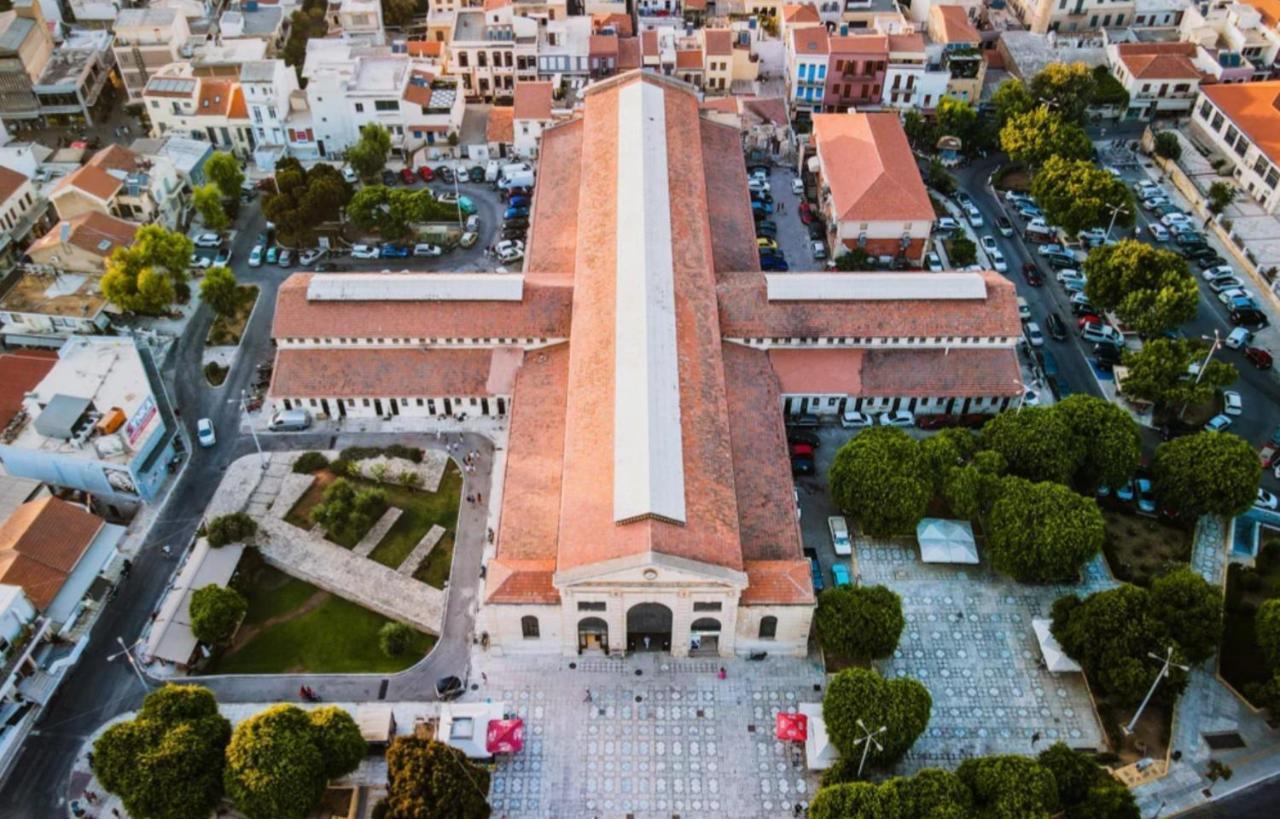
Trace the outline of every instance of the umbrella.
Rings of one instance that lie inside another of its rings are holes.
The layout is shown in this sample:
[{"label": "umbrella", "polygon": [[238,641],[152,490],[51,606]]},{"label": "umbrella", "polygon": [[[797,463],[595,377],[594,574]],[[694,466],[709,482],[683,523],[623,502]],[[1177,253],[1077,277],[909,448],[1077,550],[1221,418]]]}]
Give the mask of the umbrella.
[{"label": "umbrella", "polygon": [[807,728],[808,719],[806,715],[800,713],[786,712],[779,712],[776,716],[776,736],[779,740],[794,742],[805,742],[808,733]]},{"label": "umbrella", "polygon": [[523,738],[524,728],[522,719],[507,719],[505,720],[491,720],[488,725],[486,740],[486,749],[490,754],[503,753],[512,753],[520,751],[523,746]]}]

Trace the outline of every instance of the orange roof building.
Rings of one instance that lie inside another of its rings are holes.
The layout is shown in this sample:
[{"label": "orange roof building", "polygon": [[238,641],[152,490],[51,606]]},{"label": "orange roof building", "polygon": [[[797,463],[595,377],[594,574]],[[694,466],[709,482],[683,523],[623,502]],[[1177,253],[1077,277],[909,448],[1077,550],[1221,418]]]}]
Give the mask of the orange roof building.
[{"label": "orange roof building", "polygon": [[[994,411],[1015,398],[1019,326],[1013,286],[998,274],[761,273],[739,131],[703,116],[695,88],[671,78],[637,70],[587,86],[580,114],[544,131],[522,273],[294,274],[280,289],[273,332],[278,350],[270,395],[276,406],[347,416],[470,414],[505,416],[508,426],[493,555],[487,563],[478,627],[503,651],[557,653],[634,650],[645,645],[680,656],[766,650],[803,656],[815,598],[796,518],[784,414],[882,408],[945,412]],[[919,371],[895,383],[896,359]]]},{"label": "orange roof building", "polygon": [[1202,143],[1213,147],[1217,155],[1225,158],[1234,165],[1237,186],[1242,192],[1248,190],[1269,214],[1280,213],[1280,79],[1260,82],[1215,84],[1203,86],[1193,108],[1190,125]]},{"label": "orange roof building", "polygon": [[38,264],[47,264],[69,271],[96,273],[103,272],[105,261],[116,248],[130,245],[140,225],[94,210],[61,221],[43,236],[33,242],[27,252]]}]

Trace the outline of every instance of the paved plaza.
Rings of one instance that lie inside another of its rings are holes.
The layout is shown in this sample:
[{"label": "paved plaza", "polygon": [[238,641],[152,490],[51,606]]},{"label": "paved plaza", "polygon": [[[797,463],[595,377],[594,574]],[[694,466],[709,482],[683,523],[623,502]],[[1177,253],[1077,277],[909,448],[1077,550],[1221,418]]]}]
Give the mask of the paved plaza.
[{"label": "paved plaza", "polygon": [[1079,749],[1104,748],[1104,733],[1095,716],[1083,678],[1078,674],[1053,674],[1044,669],[1031,622],[1033,618],[1048,617],[1053,602],[1066,593],[1084,595],[1115,585],[1100,556],[1087,566],[1083,583],[1073,586],[1038,586],[1013,582],[982,566],[931,565],[922,563],[913,542],[897,544],[858,539],[854,568],[864,584],[885,584],[901,596],[907,624],[893,659],[876,664],[885,677],[914,677],[926,685],[934,701],[929,725],[900,765],[903,773],[931,766],[952,768],[970,756],[1011,753],[1030,754],[1059,740]]},{"label": "paved plaza", "polygon": [[[807,802],[818,785],[798,754],[774,738],[775,713],[821,699],[822,670],[807,660],[674,659],[667,655],[641,654],[622,660],[476,656],[471,681],[482,687],[468,696],[503,701],[526,721],[526,746],[521,753],[499,763],[491,784],[490,800],[495,817],[591,817],[632,815],[636,817],[777,817],[791,814],[794,804]],[[723,664],[728,677],[721,681],[716,674]]]}]

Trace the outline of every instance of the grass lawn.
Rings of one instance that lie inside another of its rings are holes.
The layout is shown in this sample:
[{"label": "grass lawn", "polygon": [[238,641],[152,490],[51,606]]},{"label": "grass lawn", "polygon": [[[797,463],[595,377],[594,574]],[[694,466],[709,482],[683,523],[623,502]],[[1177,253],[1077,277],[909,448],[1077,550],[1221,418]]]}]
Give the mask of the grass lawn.
[{"label": "grass lawn", "polygon": [[1154,578],[1173,566],[1189,563],[1192,544],[1192,534],[1175,525],[1127,510],[1103,508],[1103,514],[1106,531],[1104,552],[1113,573],[1117,579],[1147,587]]},{"label": "grass lawn", "polygon": [[1280,538],[1268,533],[1256,562],[1256,570],[1236,564],[1229,565],[1224,606],[1224,629],[1219,654],[1219,671],[1234,688],[1257,704],[1255,688],[1269,680],[1270,675],[1256,642],[1254,623],[1257,608],[1268,599],[1280,596]]},{"label": "grass lawn", "polygon": [[[309,530],[315,525],[310,513],[323,499],[324,491],[337,477],[327,470],[321,470],[314,475],[316,479],[285,517],[286,522],[305,530]],[[339,529],[325,533],[325,538],[336,545],[351,549],[358,543],[363,536],[377,521],[376,517],[367,527],[359,529]],[[363,481],[347,479],[354,485],[361,485]]]},{"label": "grass lawn", "polygon": [[235,641],[208,669],[209,673],[389,673],[407,668],[427,653],[437,638],[417,632],[408,652],[394,659],[384,655],[378,646],[378,632],[389,619],[287,575],[262,563],[260,559],[246,557],[235,586],[249,599],[249,613]]},{"label": "grass lawn", "polygon": [[[397,568],[434,525],[440,525],[447,530],[441,541],[433,550],[426,563],[430,565],[448,540],[450,556],[457,521],[462,481],[460,470],[449,460],[436,493],[409,489],[391,484],[381,485],[386,490],[389,505],[400,509],[402,513],[393,526],[370,554],[370,559],[392,568]],[[448,576],[448,563],[444,569],[444,578]],[[442,583],[430,583],[438,588],[442,587]]]},{"label": "grass lawn", "polygon": [[207,346],[234,346],[238,344],[258,296],[258,287],[254,285],[242,285],[237,287],[238,304],[234,312],[229,316],[217,315],[209,330],[206,342]]}]

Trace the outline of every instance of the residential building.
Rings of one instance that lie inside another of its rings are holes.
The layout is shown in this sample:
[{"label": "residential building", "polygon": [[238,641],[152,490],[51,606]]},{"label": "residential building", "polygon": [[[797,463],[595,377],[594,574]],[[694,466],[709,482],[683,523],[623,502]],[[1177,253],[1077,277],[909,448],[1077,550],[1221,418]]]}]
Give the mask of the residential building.
[{"label": "residential building", "polygon": [[45,668],[34,658],[34,649],[45,644],[44,638],[48,631],[48,622],[40,618],[21,586],[0,584],[0,712],[5,715],[0,727],[0,777],[6,775],[39,714],[41,700],[32,700],[22,689],[31,690],[28,680],[34,680],[43,675]]},{"label": "residential building", "polygon": [[127,105],[142,105],[142,93],[152,75],[170,64],[191,56],[195,45],[185,17],[172,8],[128,8],[120,10],[113,27],[115,36],[113,47],[116,64],[127,95]]},{"label": "residential building", "polygon": [[882,95],[888,63],[888,41],[886,36],[871,34],[864,35],[836,36],[829,38],[829,66],[824,104],[824,111],[844,111],[853,107],[878,106]]},{"label": "residential building", "polygon": [[266,170],[274,168],[276,162],[287,153],[289,141],[286,131],[291,112],[290,103],[292,95],[300,90],[296,72],[281,59],[246,62],[240,68],[239,81],[256,139],[255,164]]},{"label": "residential building", "polygon": [[822,112],[825,108],[829,55],[829,36],[825,27],[819,26],[792,28],[790,39],[785,41],[787,46],[786,53],[788,96],[792,110],[797,115]]},{"label": "residential building", "polygon": [[95,210],[89,210],[77,216],[59,221],[53,228],[30,245],[27,252],[35,264],[45,266],[57,272],[87,273],[100,274],[104,271],[106,260],[116,248],[129,245],[133,241],[138,225]]},{"label": "residential building", "polygon": [[702,48],[694,47],[692,48],[677,48],[675,55],[674,75],[684,82],[701,89],[704,84],[704,75],[705,63]]},{"label": "residential building", "polygon": [[1202,75],[1195,62],[1198,48],[1194,43],[1173,42],[1169,43],[1121,43],[1108,45],[1107,50],[1112,73],[1130,95],[1125,118],[1140,119],[1162,116],[1182,116],[1188,113],[1199,91]]},{"label": "residential building", "polygon": [[829,245],[836,256],[857,249],[873,257],[904,258],[917,265],[924,260],[935,214],[898,116],[892,113],[850,113],[813,116],[813,142],[817,154],[807,161],[807,171],[816,175],[820,209],[829,232]]},{"label": "residential building", "polygon": [[590,36],[588,49],[589,71],[590,77],[594,79],[611,76],[618,72],[619,38],[617,34],[611,32],[606,34],[595,33]]},{"label": "residential building", "polygon": [[843,34],[869,33],[875,31],[886,31],[894,27],[900,27],[905,23],[905,19],[895,0],[841,0],[840,25],[839,31]]},{"label": "residential building", "polygon": [[881,102],[886,107],[902,110],[915,110],[925,113],[932,112],[947,91],[952,78],[949,70],[942,67],[940,60],[932,61],[923,35],[918,33],[887,35],[888,57]]},{"label": "residential building", "polygon": [[703,45],[702,50],[705,58],[704,75],[704,89],[710,93],[720,93],[725,94],[731,91],[734,78],[734,41],[733,32],[728,29],[700,29]]},{"label": "residential building", "polygon": [[29,237],[36,231],[43,233],[47,228],[48,221],[46,217],[48,202],[38,192],[29,176],[4,166],[0,164],[0,260],[10,260],[29,244]]},{"label": "residential building", "polygon": [[1009,0],[1011,8],[1032,33],[1043,34],[1050,31],[1071,32],[1096,30],[1102,28],[1121,27],[1134,21],[1135,0]]},{"label": "residential building", "polygon": [[170,134],[160,138],[145,137],[134,140],[130,147],[137,154],[150,157],[163,157],[175,170],[185,192],[189,192],[205,184],[204,164],[214,151],[208,142],[174,134]]},{"label": "residential building", "polygon": [[49,197],[61,219],[68,220],[87,212],[96,211],[140,223],[157,223],[171,229],[177,228],[184,211],[181,182],[173,165],[163,157],[143,158],[128,148],[118,145],[110,145],[97,153],[84,165],[60,180],[54,187]]},{"label": "residential building", "polygon": [[960,100],[976,104],[981,97],[986,71],[986,63],[978,49],[981,42],[979,33],[970,20],[966,8],[959,5],[936,4],[931,7],[928,32],[935,48],[940,52],[935,62],[949,75],[947,94]]},{"label": "residential building", "polygon": [[[514,102],[512,113],[513,147],[515,155],[529,158],[538,156],[538,148],[543,131],[555,121],[556,115],[553,110],[555,103],[552,82],[517,82],[513,96]],[[560,115],[564,116],[568,112],[562,111]]]},{"label": "residential building", "polygon": [[572,16],[563,19],[551,20],[538,26],[537,59],[539,79],[548,79],[559,76],[569,80],[579,87],[585,84],[590,72],[590,46],[592,38],[591,18],[583,16]]},{"label": "residential building", "polygon": [[338,9],[336,17],[336,26],[343,39],[354,44],[381,46],[385,41],[381,0],[338,0]]},{"label": "residential building", "polygon": [[172,133],[182,136],[206,140],[217,150],[227,151],[243,159],[251,157],[258,144],[250,119],[243,91],[238,80],[234,78],[191,76],[192,65],[174,64],[150,79],[143,93],[151,128],[151,136],[158,137]]},{"label": "residential building", "polygon": [[[273,54],[284,45],[284,40],[288,30],[285,24],[285,9],[278,5],[264,5],[250,0],[223,12],[219,20],[218,26],[221,37],[228,39],[252,38],[264,41],[268,45],[268,54]],[[380,15],[380,7],[375,2],[373,5]]]},{"label": "residential building", "polygon": [[[502,158],[512,155],[514,151],[514,106],[491,106],[486,124],[486,140],[489,155]],[[517,93],[522,83],[516,83]]]},{"label": "residential building", "polygon": [[48,266],[35,264],[14,267],[0,279],[0,337],[6,345],[57,348],[72,335],[91,335],[105,332],[111,325],[108,301],[101,292],[100,275],[71,273]]},{"label": "residential building", "polygon": [[72,336],[58,351],[59,360],[34,389],[22,397],[24,419],[15,418],[0,441],[0,459],[10,474],[90,494],[116,517],[139,502],[156,502],[175,453],[178,429],[159,374],[149,349],[128,338],[97,336]]},{"label": "residential building", "polygon": [[40,116],[40,104],[34,88],[54,52],[54,43],[38,4],[30,0],[18,0],[9,11],[0,12],[0,116],[8,123],[36,122]]},{"label": "residential building", "polygon": [[1237,187],[1261,205],[1268,214],[1280,213],[1280,193],[1276,190],[1280,181],[1280,80],[1261,82],[1207,85],[1201,88],[1190,123],[1189,134],[1193,140],[1209,150],[1211,157],[1228,162]]},{"label": "residential building", "polygon": [[[507,4],[491,8],[459,10],[455,15],[453,32],[448,47],[448,64],[450,72],[462,78],[463,90],[467,97],[482,99],[511,95],[514,86],[515,42],[511,6]],[[585,74],[586,43],[581,52],[584,62],[582,69]],[[541,54],[535,49],[531,54],[541,60]]]},{"label": "residential building", "polygon": [[[1135,28],[1177,28],[1186,13],[1196,7],[1191,0],[1135,0],[1133,13],[1132,24]],[[1224,0],[1215,0],[1216,3]]]},{"label": "residential building", "polygon": [[[909,0],[909,2],[903,2],[904,11],[909,19],[924,26],[929,22],[932,8],[938,4],[939,0]],[[971,19],[976,19],[983,9],[985,4],[980,0],[943,0],[949,5],[957,5],[962,7],[971,15]]]},{"label": "residential building", "polygon": [[1268,3],[1258,0],[1257,6],[1234,2],[1187,8],[1178,27],[1179,40],[1200,46],[1204,53],[1196,64],[1217,82],[1236,82],[1268,79],[1276,71],[1280,57],[1280,31],[1276,26],[1276,18],[1265,11],[1280,12],[1280,3]]},{"label": "residential building", "polygon": [[[1012,283],[997,274],[760,273],[739,131],[701,116],[697,90],[671,77],[634,70],[585,88],[580,116],[545,130],[522,274],[295,274],[280,287],[272,333],[278,348],[269,395],[274,407],[303,406],[318,414],[355,417],[468,413],[508,416],[509,426],[494,542],[487,552],[477,625],[494,653],[578,656],[643,651],[716,657],[764,650],[787,657],[805,655],[815,601],[796,517],[783,413],[806,411],[819,400],[834,413],[859,401],[928,412],[1006,406],[1018,391],[1016,345],[1021,333]],[[904,196],[885,185],[891,208]]]},{"label": "residential building", "polygon": [[728,125],[741,133],[743,150],[747,152],[762,152],[781,160],[790,155],[793,149],[790,123],[785,99],[779,97],[769,98],[748,97],[740,95],[705,99],[702,108],[710,120]]},{"label": "residential building", "polygon": [[114,56],[111,50],[112,34],[106,31],[73,30],[66,35],[47,63],[33,88],[39,102],[42,121],[52,125],[77,124],[94,125],[96,117],[104,116],[106,112],[95,113],[100,107],[102,94],[114,66]]}]

